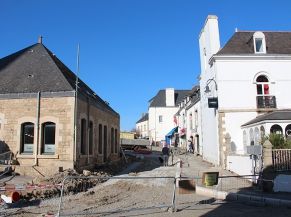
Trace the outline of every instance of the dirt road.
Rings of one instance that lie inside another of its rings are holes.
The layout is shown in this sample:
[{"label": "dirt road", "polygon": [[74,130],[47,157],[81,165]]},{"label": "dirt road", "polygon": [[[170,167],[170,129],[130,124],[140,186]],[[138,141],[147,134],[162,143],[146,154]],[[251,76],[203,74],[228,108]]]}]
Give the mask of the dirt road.
[{"label": "dirt road", "polygon": [[[194,193],[190,194],[181,194],[176,190],[175,206],[176,212],[171,209],[174,189],[173,179],[165,177],[176,176],[176,166],[163,167],[155,155],[155,158],[146,158],[140,159],[131,165],[120,175],[96,186],[83,193],[65,195],[61,207],[60,216],[151,216],[155,217],[172,216],[222,216],[237,217],[244,216],[252,217],[263,216],[267,217],[272,216],[291,216],[290,209],[282,208],[263,207],[251,205],[235,203],[229,203],[221,201],[215,201],[214,198],[201,196]],[[1,216],[45,216],[46,213],[57,213],[59,204],[59,198],[47,199],[49,200],[36,201],[32,204],[25,205],[21,204],[13,208],[5,209],[0,210]],[[144,178],[140,179],[140,177],[163,177],[165,178]],[[187,170],[197,174],[200,172],[192,171],[190,167]],[[202,166],[195,166],[200,169]],[[136,176],[136,180],[131,178]]]}]

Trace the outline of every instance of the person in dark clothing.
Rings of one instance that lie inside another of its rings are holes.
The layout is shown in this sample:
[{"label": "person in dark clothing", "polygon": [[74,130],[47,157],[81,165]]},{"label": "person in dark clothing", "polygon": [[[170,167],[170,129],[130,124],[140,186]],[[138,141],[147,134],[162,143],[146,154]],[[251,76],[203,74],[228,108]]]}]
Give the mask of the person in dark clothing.
[{"label": "person in dark clothing", "polygon": [[163,158],[164,162],[164,166],[168,166],[169,152],[169,148],[166,146],[164,146],[162,150]]}]

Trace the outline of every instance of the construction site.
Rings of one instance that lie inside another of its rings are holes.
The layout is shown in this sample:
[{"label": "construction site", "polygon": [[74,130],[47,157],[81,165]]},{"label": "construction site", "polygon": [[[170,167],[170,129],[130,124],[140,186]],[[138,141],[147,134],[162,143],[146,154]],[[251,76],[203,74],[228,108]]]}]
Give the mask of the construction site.
[{"label": "construction site", "polygon": [[[138,151],[132,150],[124,150],[122,158],[119,163],[103,165],[92,171],[84,170],[82,174],[72,170],[65,170],[45,179],[34,179],[30,177],[25,177],[10,173],[1,176],[1,199],[0,216],[101,216],[221,216],[243,216],[261,212],[266,216],[288,216],[290,211],[289,195],[272,195],[273,201],[267,199],[267,195],[257,189],[250,180],[253,177],[241,177],[205,162],[201,157],[184,151],[174,152],[169,157],[168,167],[164,163],[161,147],[152,147],[152,150],[143,148]],[[217,174],[217,184],[211,176],[205,179],[205,174]],[[274,203],[274,197],[279,197]]]}]

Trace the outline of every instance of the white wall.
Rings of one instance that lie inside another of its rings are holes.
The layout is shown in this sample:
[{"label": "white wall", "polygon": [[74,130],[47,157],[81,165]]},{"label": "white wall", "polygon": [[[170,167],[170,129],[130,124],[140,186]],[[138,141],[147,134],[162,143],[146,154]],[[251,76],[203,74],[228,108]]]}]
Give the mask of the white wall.
[{"label": "white wall", "polygon": [[[215,67],[210,67],[209,60],[213,54],[217,53],[220,47],[219,33],[217,17],[215,16],[208,16],[199,38],[200,55],[201,67],[200,86],[201,94],[201,102],[200,106],[201,114],[201,129],[202,135],[203,157],[204,159],[217,165],[219,164],[219,152],[218,129],[218,115],[216,110],[212,108],[208,108],[208,97],[218,96],[215,87],[215,83],[208,80],[211,79],[216,79],[216,74]],[[211,91],[210,95],[205,93],[205,88],[208,83],[208,81]]]},{"label": "white wall", "polygon": [[255,58],[246,60],[241,59],[235,60],[217,60],[215,65],[217,74],[217,78],[219,98],[219,105],[220,109],[256,109],[256,99],[257,91],[254,82],[255,77],[258,73],[263,72],[268,76],[271,81],[270,88],[270,95],[276,96],[277,106],[278,109],[291,108],[291,95],[287,93],[291,85],[291,75],[290,71],[291,65],[291,60],[279,60],[275,61],[267,60],[257,60]]},{"label": "white wall", "polygon": [[227,159],[227,169],[234,172],[239,175],[251,175],[252,173],[252,161],[249,156],[228,156]]},{"label": "white wall", "polygon": [[146,121],[140,122],[136,124],[136,130],[139,130],[140,136],[143,138],[150,136],[148,135],[149,133],[148,134],[149,130],[148,132],[149,127],[148,124],[148,120]]},{"label": "white wall", "polygon": [[[157,141],[165,140],[165,135],[171,130],[175,127],[174,120],[174,114],[178,111],[178,107],[150,107],[149,110],[149,132],[150,140]],[[163,122],[159,123],[159,116],[162,115],[163,117]]]},{"label": "white wall", "polygon": [[243,140],[243,131],[240,126],[244,124],[257,116],[256,112],[235,112],[233,113],[226,113],[225,116],[225,123],[226,133],[229,133],[231,137],[231,141],[236,148],[236,153],[239,154],[244,154],[245,150],[244,151]]},{"label": "white wall", "polygon": [[[191,135],[192,137],[193,135],[193,140],[195,148],[195,151],[199,153],[200,154],[202,154],[202,148],[201,137],[202,139],[201,130],[201,124],[200,105],[200,101],[198,101],[198,102],[190,107],[187,111],[187,140],[189,140]],[[191,120],[190,118],[190,114],[192,114],[192,126],[193,128],[191,130],[191,123],[190,125]],[[198,141],[196,141],[196,138],[195,138],[198,134]],[[197,111],[197,116],[196,118],[195,111]],[[197,145],[199,144],[199,150],[197,146]]]}]

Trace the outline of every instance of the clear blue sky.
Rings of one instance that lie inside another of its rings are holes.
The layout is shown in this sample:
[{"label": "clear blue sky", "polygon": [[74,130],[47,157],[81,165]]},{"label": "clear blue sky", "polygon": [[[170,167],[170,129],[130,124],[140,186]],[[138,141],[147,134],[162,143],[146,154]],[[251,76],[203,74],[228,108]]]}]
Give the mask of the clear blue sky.
[{"label": "clear blue sky", "polygon": [[101,97],[108,102],[121,115],[121,130],[131,130],[143,112],[147,112],[148,100],[154,96],[158,90],[170,87],[177,89],[190,89],[196,83],[200,70],[198,42],[199,33],[208,14],[213,14],[219,16],[220,33],[222,46],[230,38],[236,28],[243,30],[278,30],[291,31],[291,2],[279,0],[274,1],[268,0],[255,1],[245,0],[238,1],[230,0],[86,0],[22,0],[0,0],[0,9],[1,30],[0,39],[0,58],[37,42],[38,35],[44,35],[44,44],[60,58],[72,71],[76,72],[76,54],[77,46],[79,42],[81,47],[80,64],[80,77]]}]

